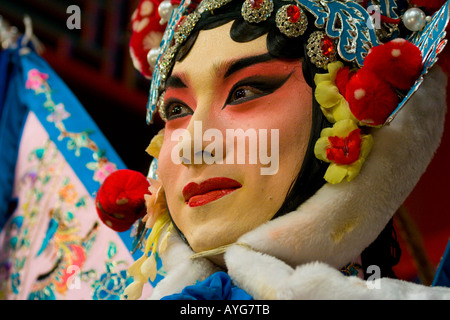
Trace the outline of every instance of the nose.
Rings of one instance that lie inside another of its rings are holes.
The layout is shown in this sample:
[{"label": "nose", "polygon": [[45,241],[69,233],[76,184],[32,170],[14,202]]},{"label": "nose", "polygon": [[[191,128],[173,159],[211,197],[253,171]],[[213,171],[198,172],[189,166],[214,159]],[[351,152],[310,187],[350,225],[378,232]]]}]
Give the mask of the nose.
[{"label": "nose", "polygon": [[[203,108],[198,106],[193,114],[181,140],[178,143],[179,157],[182,164],[187,165],[197,165],[212,164],[223,159],[223,141],[216,141],[216,139],[221,139],[222,135],[220,130],[214,127],[218,121],[211,121],[210,118],[211,113],[209,108]],[[213,142],[210,141],[214,138]]]}]

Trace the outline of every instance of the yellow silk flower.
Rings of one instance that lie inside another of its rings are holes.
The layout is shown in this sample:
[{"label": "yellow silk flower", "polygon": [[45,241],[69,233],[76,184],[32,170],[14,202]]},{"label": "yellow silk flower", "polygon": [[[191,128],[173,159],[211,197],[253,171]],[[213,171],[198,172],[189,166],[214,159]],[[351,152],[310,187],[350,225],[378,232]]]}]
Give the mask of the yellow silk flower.
[{"label": "yellow silk flower", "polygon": [[334,123],[341,120],[347,119],[351,119],[357,122],[358,121],[352,114],[345,98],[341,94],[335,83],[336,76],[339,70],[344,67],[343,63],[339,61],[328,63],[328,73],[320,74],[316,74],[314,80],[316,85],[315,94],[315,98],[320,105],[323,113],[330,123]]},{"label": "yellow silk flower", "polygon": [[163,143],[164,137],[164,129],[163,129],[159,131],[158,134],[153,137],[149,145],[146,150],[147,153],[151,156],[157,159],[159,156],[160,151]]}]

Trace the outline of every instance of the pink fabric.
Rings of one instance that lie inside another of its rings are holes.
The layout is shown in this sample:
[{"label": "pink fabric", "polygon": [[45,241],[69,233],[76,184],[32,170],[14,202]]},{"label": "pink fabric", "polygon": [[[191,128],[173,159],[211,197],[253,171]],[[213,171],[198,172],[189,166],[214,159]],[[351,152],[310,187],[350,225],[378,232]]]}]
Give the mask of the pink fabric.
[{"label": "pink fabric", "polygon": [[[61,299],[71,299],[118,298],[125,286],[127,277],[124,272],[134,260],[118,234],[101,223],[96,213],[94,199],[87,191],[62,155],[50,140],[48,135],[34,114],[29,113],[21,140],[15,175],[14,196],[18,198],[18,206],[0,235],[0,299],[25,299],[43,297]],[[59,225],[41,255],[37,255],[44,242],[51,219]],[[146,286],[144,297],[149,296],[152,290],[151,286]],[[15,224],[23,219],[22,226],[18,229]]]}]

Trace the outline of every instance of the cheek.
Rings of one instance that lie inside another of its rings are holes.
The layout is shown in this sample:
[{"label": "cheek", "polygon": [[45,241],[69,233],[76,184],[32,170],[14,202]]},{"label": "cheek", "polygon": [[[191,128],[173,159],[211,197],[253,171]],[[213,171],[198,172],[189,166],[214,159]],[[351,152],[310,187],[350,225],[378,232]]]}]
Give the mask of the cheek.
[{"label": "cheek", "polygon": [[161,148],[158,160],[158,168],[157,173],[166,190],[168,186],[173,185],[174,180],[177,175],[176,171],[179,166],[174,162],[172,158],[174,155],[172,154],[177,142],[175,141],[171,141],[170,137],[171,135],[169,131],[165,133],[164,141]]},{"label": "cheek", "polygon": [[279,141],[278,145],[280,156],[280,161],[286,160],[285,158],[295,157],[298,161],[305,150],[309,141],[312,122],[312,97],[310,92],[307,88],[303,91],[297,92],[292,88],[286,89],[268,102],[268,108],[270,111],[270,116],[266,116],[254,119],[254,125],[261,128],[267,128],[271,130],[277,130],[279,134]]},{"label": "cheek", "polygon": [[298,175],[304,161],[304,157],[309,144],[312,121],[312,98],[309,88],[303,88],[303,92],[299,90],[295,91],[294,88],[289,88],[291,93],[288,100],[282,96],[276,101],[273,107],[278,110],[277,114],[273,116],[279,129],[279,142],[278,146],[280,173],[280,179],[289,183]]},{"label": "cheek", "polygon": [[295,147],[301,147],[309,141],[309,137],[312,124],[312,92],[310,87],[305,84],[302,86],[297,86],[293,85],[283,88],[287,91],[281,94],[277,107],[279,115],[280,127],[280,142],[288,148],[292,150]]}]

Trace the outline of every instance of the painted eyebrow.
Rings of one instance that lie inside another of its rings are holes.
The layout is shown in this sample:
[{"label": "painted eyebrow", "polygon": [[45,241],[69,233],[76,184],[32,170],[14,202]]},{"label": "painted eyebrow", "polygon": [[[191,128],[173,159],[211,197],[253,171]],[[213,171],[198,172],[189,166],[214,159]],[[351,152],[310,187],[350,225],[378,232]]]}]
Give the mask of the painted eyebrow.
[{"label": "painted eyebrow", "polygon": [[176,75],[173,75],[169,77],[166,82],[166,88],[187,88],[187,86],[180,77]]},{"label": "painted eyebrow", "polygon": [[[229,62],[226,62],[215,67],[217,74],[223,74],[224,79],[230,76],[238,71],[253,65],[273,60],[276,58],[268,53],[259,55],[255,56],[247,57],[237,60]],[[166,82],[166,88],[187,88],[187,86],[179,75],[171,75]]]},{"label": "painted eyebrow", "polygon": [[247,57],[234,61],[232,61],[229,65],[225,65],[224,67],[226,71],[222,74],[224,79],[230,76],[238,71],[253,65],[273,60],[276,58],[268,53],[267,53],[259,55],[255,56]]}]

